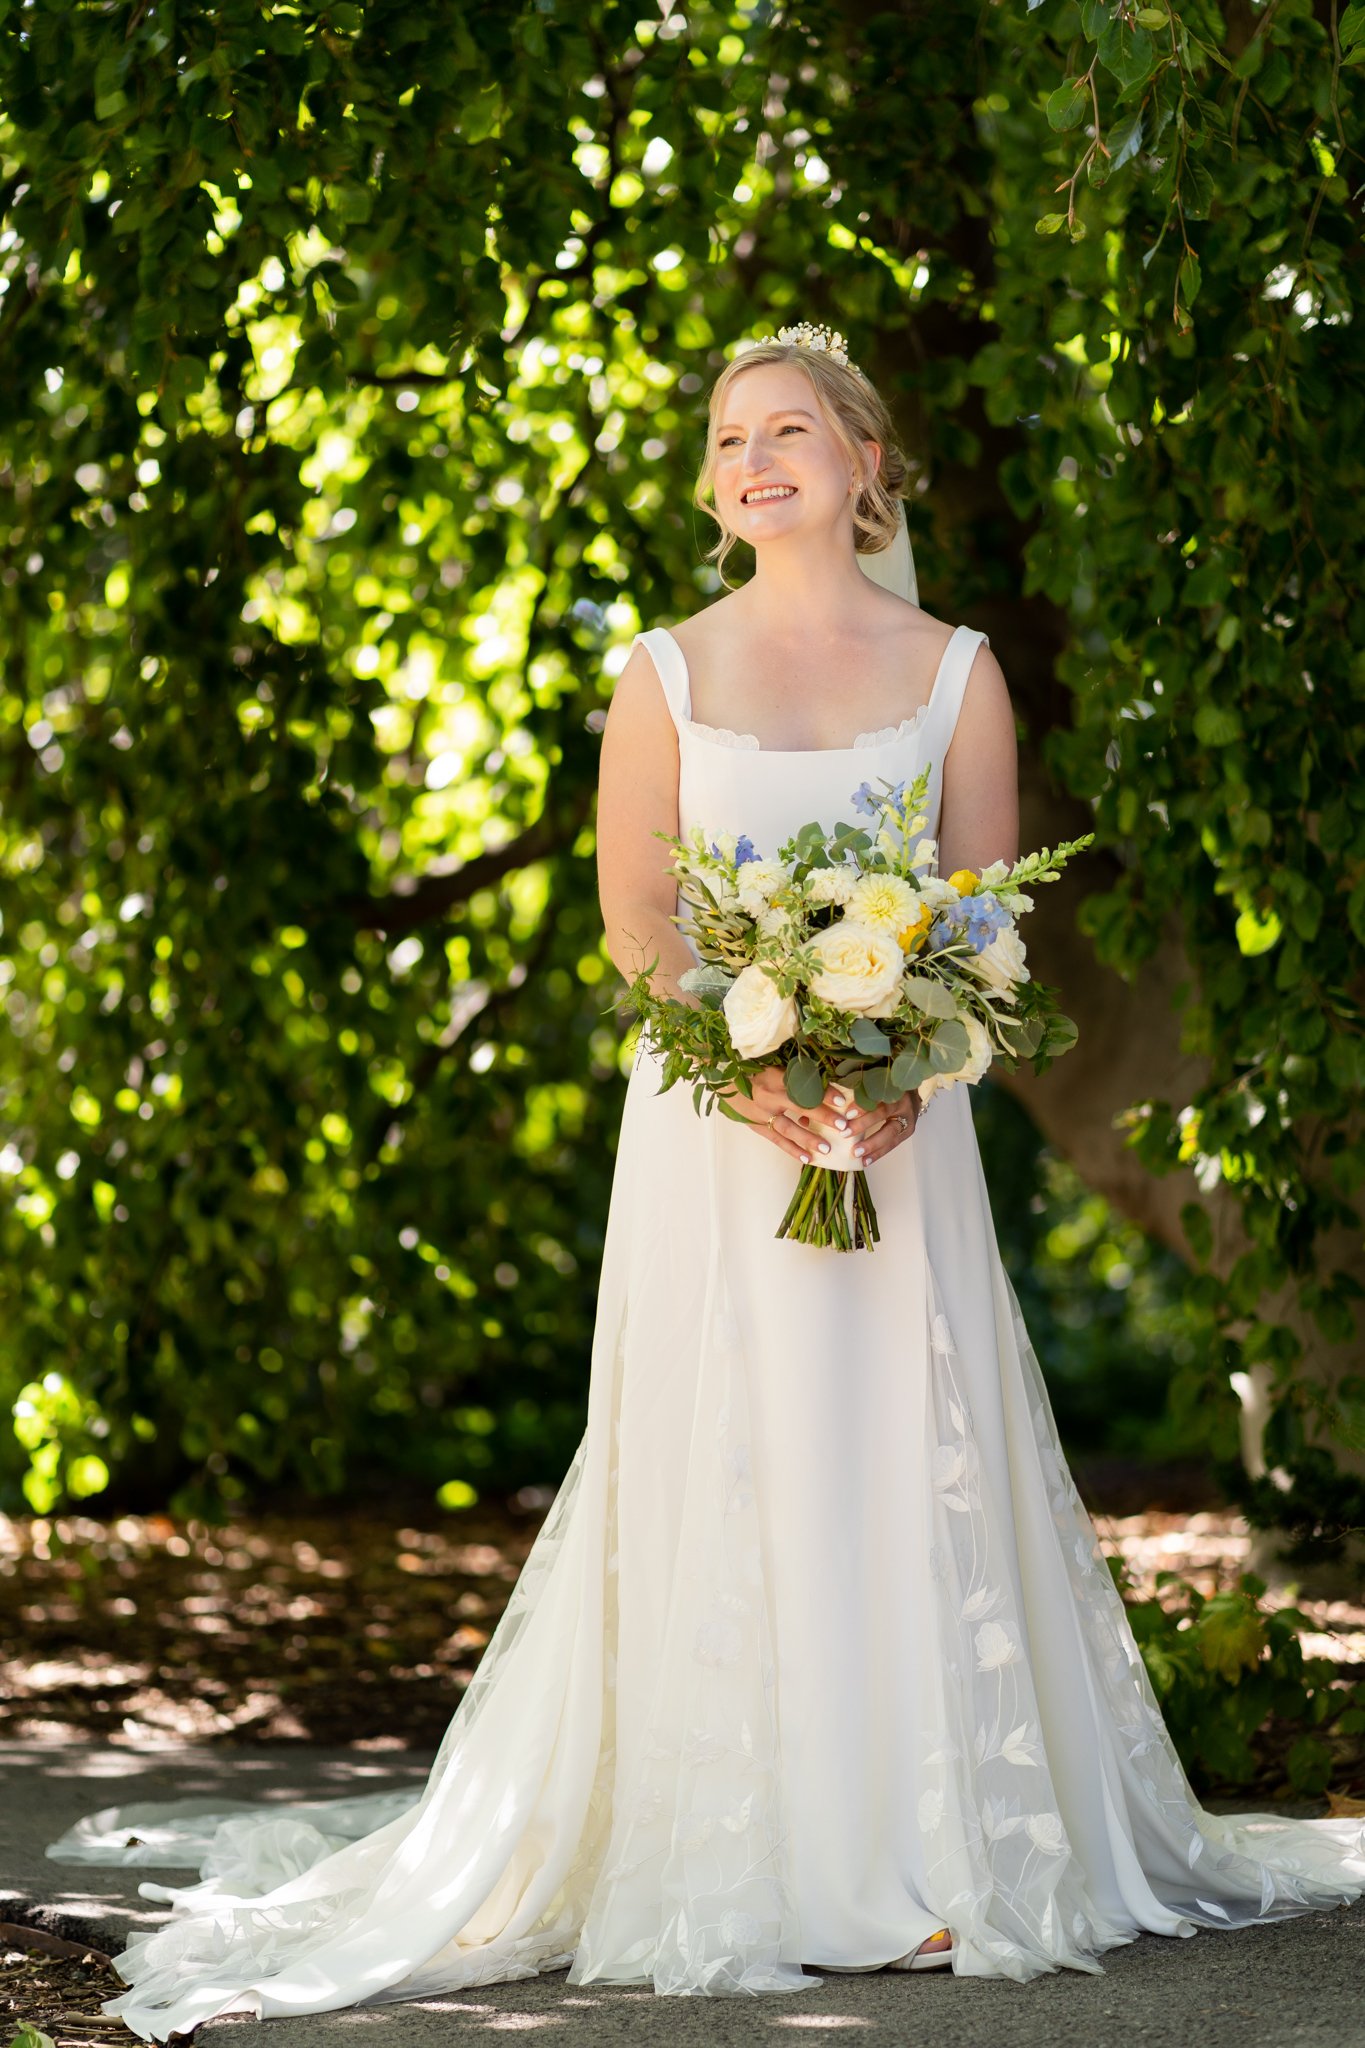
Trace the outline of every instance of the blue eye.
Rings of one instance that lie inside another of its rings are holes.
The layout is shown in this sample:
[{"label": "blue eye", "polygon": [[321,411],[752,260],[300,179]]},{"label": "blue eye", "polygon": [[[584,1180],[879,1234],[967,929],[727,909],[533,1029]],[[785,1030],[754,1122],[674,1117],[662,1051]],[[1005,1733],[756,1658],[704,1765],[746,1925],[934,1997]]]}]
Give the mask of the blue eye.
[{"label": "blue eye", "polygon": [[[797,423],[791,422],[779,429],[779,434],[789,431],[803,432],[807,431]],[[721,440],[718,446],[725,449],[740,437],[730,436]]]}]

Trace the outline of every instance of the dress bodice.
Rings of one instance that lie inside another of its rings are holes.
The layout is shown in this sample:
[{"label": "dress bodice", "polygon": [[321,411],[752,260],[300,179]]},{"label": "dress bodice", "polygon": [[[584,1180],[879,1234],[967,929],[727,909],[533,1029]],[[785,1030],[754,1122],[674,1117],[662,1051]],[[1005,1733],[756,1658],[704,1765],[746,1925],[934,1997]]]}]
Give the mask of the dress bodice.
[{"label": "dress bodice", "polygon": [[664,627],[649,629],[636,636],[651,654],[679,739],[678,832],[685,838],[700,824],[710,840],[722,833],[748,834],[760,858],[776,858],[780,844],[813,820],[828,828],[857,817],[851,798],[865,780],[880,794],[882,781],[892,786],[930,768],[925,831],[938,837],[944,765],[978,646],[989,641],[985,632],[959,625],[946,644],[927,702],[897,725],[858,735],[850,747],[792,750],[763,748],[754,736],[708,726],[692,719],[690,680],[686,659],[676,638]]}]

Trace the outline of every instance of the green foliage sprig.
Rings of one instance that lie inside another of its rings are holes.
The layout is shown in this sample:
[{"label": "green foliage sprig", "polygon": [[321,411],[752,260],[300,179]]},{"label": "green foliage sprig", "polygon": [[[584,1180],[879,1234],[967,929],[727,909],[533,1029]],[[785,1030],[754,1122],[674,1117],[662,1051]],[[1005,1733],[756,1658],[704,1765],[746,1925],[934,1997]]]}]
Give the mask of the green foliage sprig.
[{"label": "green foliage sprig", "polygon": [[1320,1796],[1334,1777],[1350,1783],[1365,1757],[1365,1685],[1343,1681],[1338,1666],[1329,1658],[1305,1655],[1299,1638],[1316,1624],[1295,1606],[1262,1607],[1267,1582],[1251,1573],[1240,1574],[1236,1587],[1208,1596],[1170,1571],[1155,1575],[1166,1598],[1133,1599],[1130,1576],[1120,1560],[1109,1559],[1111,1570],[1126,1599],[1128,1615],[1167,1726],[1194,1785],[1207,1795],[1231,1794],[1247,1789],[1302,1798]]}]

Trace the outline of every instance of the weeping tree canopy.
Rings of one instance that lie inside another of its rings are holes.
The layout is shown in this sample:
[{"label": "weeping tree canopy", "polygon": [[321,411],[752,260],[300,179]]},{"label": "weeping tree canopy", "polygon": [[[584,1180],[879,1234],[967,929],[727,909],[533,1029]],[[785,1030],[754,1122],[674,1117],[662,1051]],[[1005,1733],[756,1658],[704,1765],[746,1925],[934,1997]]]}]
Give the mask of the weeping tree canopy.
[{"label": "weeping tree canopy", "polygon": [[202,1509],[278,1478],[330,1491],[388,1471],[447,1481],[445,1499],[564,1461],[577,1431],[627,1029],[600,930],[592,855],[597,734],[632,631],[711,600],[710,527],[690,507],[708,384],[739,341],[789,319],[828,320],[890,397],[913,461],[910,515],[925,606],[988,627],[1022,725],[1026,845],[1094,828],[1099,846],[1032,919],[1031,958],[1082,1028],[1063,1075],[1015,1082],[1044,1132],[1110,1200],[1189,1262],[1193,1310],[1218,1331],[1184,1388],[1224,1462],[1237,1443],[1226,1368],[1272,1377],[1271,1487],[1318,1531],[1360,1503],[1321,1445],[1365,1445],[1359,1339],[1362,1032],[1365,355],[1357,321],[1365,7],[1049,0],[937,6],[577,0],[349,0],[0,6],[0,625],[7,655],[0,709],[0,976],[10,1035],[0,1075],[0,1378],[16,1419],[5,1468],[40,1509],[126,1474]]}]

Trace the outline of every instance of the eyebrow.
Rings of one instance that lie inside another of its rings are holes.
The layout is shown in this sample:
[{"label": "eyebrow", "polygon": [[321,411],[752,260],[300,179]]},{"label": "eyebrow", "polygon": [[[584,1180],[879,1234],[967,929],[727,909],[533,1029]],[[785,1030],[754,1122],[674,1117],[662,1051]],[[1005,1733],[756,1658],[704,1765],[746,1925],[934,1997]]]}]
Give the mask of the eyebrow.
[{"label": "eyebrow", "polygon": [[[795,414],[813,420],[815,416],[804,408],[779,408],[766,415],[769,420],[789,414]],[[735,423],[725,423],[717,430],[721,432],[736,430]]]}]

